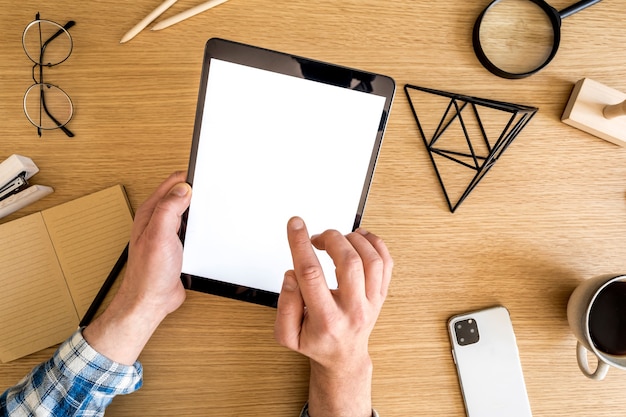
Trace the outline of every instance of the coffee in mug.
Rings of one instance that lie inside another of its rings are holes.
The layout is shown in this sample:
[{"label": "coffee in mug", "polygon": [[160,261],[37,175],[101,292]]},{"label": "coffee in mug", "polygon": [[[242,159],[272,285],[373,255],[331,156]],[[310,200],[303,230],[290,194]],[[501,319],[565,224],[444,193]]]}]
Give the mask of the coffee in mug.
[{"label": "coffee in mug", "polygon": [[[626,275],[609,274],[596,277],[585,281],[576,288],[570,297],[567,308],[568,321],[573,332],[577,339],[577,357],[579,368],[588,378],[600,380],[605,377],[610,367],[626,370]],[[588,350],[598,358],[598,364],[595,371],[590,370],[587,357]]]},{"label": "coffee in mug", "polygon": [[599,292],[591,306],[589,317],[589,331],[591,340],[595,347],[604,352],[611,355],[626,355],[626,282],[622,281],[616,281],[610,283]]}]

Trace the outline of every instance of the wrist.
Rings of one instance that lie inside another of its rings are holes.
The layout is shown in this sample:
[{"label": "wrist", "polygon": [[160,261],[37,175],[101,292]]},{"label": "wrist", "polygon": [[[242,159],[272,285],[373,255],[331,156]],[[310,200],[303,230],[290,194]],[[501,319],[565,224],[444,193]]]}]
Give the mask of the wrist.
[{"label": "wrist", "polygon": [[127,365],[132,365],[136,360],[158,326],[165,317],[166,313],[157,308],[143,302],[139,299],[133,299],[121,290],[113,299],[105,311],[88,326],[83,331],[83,337],[96,351],[113,361]]},{"label": "wrist", "polygon": [[348,363],[328,367],[311,360],[311,368],[309,392],[309,412],[312,417],[338,416],[345,417],[368,417],[372,416],[371,387],[373,367],[369,354]]},{"label": "wrist", "polygon": [[367,352],[363,354],[351,356],[349,360],[335,360],[329,365],[324,365],[312,359],[310,361],[311,373],[325,379],[332,380],[353,379],[357,378],[360,379],[367,375],[371,376],[373,369],[372,360]]}]

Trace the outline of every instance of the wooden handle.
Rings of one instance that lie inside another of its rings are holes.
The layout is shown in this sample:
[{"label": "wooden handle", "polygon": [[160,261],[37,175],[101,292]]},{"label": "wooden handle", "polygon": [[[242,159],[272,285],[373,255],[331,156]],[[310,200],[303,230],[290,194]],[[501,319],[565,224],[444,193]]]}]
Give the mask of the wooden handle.
[{"label": "wooden handle", "polygon": [[613,119],[613,118],[626,115],[626,100],[624,100],[624,101],[618,104],[610,105],[606,106],[603,111],[604,117],[608,119]]}]

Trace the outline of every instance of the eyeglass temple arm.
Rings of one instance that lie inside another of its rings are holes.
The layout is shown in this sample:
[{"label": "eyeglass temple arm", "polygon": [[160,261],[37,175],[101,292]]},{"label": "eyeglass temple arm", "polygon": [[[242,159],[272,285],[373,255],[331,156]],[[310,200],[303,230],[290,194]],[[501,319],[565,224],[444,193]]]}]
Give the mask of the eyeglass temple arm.
[{"label": "eyeglass temple arm", "polygon": [[41,47],[40,58],[40,64],[43,64],[43,54],[45,49],[50,42],[65,32],[62,30],[64,29],[67,30],[73,26],[75,25],[75,21],[68,21],[63,27],[63,29],[59,29],[59,30],[48,39],[45,41]]},{"label": "eyeglass temple arm", "polygon": [[44,91],[42,88],[40,91],[40,98],[42,105],[43,108],[45,112],[48,116],[57,126],[59,128],[69,137],[74,137],[75,135],[68,129],[57,120],[49,111],[46,104]]}]

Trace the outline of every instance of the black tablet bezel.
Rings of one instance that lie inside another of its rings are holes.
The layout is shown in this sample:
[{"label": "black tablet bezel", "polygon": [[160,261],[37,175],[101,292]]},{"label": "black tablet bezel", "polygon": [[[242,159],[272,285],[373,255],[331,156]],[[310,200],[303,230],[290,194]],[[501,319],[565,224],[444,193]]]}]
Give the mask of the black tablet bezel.
[{"label": "black tablet bezel", "polygon": [[[218,38],[212,38],[207,41],[205,48],[201,80],[199,90],[193,138],[190,155],[187,180],[193,187],[194,175],[202,122],[210,64],[213,58],[220,60],[341,87],[355,89],[385,97],[385,103],[359,203],[352,230],[359,227],[373,176],[386,124],[395,92],[395,83],[392,78],[378,74],[371,73],[275,51]],[[277,307],[278,293],[232,284],[214,279],[181,273],[181,279],[186,289],[202,292],[272,307]],[[188,213],[188,209],[183,215],[180,231],[180,238],[184,245]]]}]

